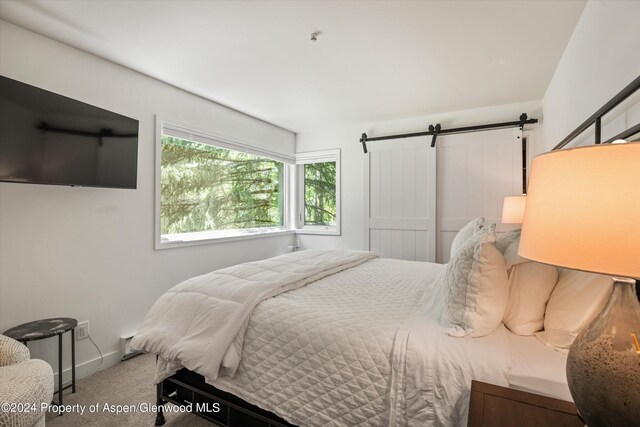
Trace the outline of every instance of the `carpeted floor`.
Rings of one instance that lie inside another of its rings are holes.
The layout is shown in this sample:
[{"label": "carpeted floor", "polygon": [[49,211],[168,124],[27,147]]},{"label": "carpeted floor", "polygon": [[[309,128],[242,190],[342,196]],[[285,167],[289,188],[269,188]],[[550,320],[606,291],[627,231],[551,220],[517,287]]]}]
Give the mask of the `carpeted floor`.
[{"label": "carpeted floor", "polygon": [[[154,426],[155,413],[137,411],[133,413],[115,413],[116,405],[132,406],[144,408],[145,404],[152,406],[155,402],[155,386],[153,382],[155,374],[155,356],[150,354],[138,356],[78,381],[75,394],[64,394],[63,405],[75,405],[74,412],[66,413],[62,416],[49,412],[46,418],[46,425],[51,427],[100,426]],[[165,410],[166,426],[177,426],[212,427],[212,424],[194,415],[186,413],[169,413]],[[104,411],[105,403],[114,408],[114,412]],[[80,414],[76,408],[84,408],[84,413]],[[91,405],[97,405],[98,410],[90,411],[96,407]]]}]

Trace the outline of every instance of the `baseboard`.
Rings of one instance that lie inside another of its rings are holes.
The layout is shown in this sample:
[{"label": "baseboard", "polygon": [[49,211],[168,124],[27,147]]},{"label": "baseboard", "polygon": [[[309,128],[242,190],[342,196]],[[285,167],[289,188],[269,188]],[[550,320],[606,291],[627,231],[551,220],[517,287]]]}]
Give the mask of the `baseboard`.
[{"label": "baseboard", "polygon": [[[91,360],[76,365],[76,379],[83,378],[93,374],[97,370],[100,363],[100,356]],[[109,367],[114,366],[121,361],[121,352],[118,350],[104,355],[102,365],[99,370],[103,370]],[[71,382],[72,373],[70,368],[63,370],[63,382],[66,384]],[[57,389],[58,379],[58,373],[54,371],[54,388]]]}]

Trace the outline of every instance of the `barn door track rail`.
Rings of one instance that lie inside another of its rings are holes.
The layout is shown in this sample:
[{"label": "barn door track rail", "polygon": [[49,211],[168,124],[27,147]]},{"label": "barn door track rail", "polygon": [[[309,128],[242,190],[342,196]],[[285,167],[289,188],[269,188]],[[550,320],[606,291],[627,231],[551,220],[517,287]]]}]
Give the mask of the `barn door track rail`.
[{"label": "barn door track rail", "polygon": [[365,155],[368,151],[367,146],[367,141],[377,141],[395,139],[423,136],[432,136],[431,147],[435,147],[437,136],[447,134],[456,134],[473,132],[504,128],[517,127],[523,128],[525,124],[534,124],[538,122],[538,119],[529,119],[526,113],[522,113],[517,121],[506,122],[478,125],[454,128],[446,129],[442,129],[441,124],[429,125],[428,130],[424,132],[419,132],[373,137],[368,137],[366,133],[362,134],[360,139]]}]

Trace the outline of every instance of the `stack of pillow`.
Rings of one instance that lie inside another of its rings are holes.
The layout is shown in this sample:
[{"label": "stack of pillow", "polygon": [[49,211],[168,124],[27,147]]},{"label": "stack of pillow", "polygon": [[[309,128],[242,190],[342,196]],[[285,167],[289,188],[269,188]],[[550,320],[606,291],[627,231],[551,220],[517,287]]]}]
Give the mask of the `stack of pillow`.
[{"label": "stack of pillow", "polygon": [[495,224],[485,224],[483,218],[477,218],[466,225],[455,237],[451,247],[451,258],[443,274],[439,279],[439,288],[444,295],[444,320],[447,326],[444,332],[452,336],[461,337],[465,336],[478,337],[490,334],[502,323],[516,335],[536,335],[538,339],[547,345],[557,349],[568,349],[577,335],[599,314],[608,300],[612,289],[610,276],[606,276],[565,269],[530,261],[519,256],[520,230],[510,231],[496,238]]}]

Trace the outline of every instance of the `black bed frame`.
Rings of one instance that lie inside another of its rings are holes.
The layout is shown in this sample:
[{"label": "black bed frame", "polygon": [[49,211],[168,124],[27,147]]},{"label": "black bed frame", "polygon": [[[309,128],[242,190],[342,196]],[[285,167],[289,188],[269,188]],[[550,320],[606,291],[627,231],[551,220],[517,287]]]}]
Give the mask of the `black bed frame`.
[{"label": "black bed frame", "polygon": [[163,406],[168,402],[185,407],[191,406],[192,413],[216,424],[231,427],[296,427],[283,419],[273,414],[247,402],[231,394],[218,389],[206,383],[203,376],[187,369],[182,369],[157,385],[157,408],[155,426],[162,426],[165,422]]},{"label": "black bed frame", "polygon": [[[220,390],[206,383],[202,376],[185,368],[157,384],[157,408],[155,426],[162,426],[165,422],[163,411],[163,406],[168,402],[185,407],[190,405],[194,414],[219,425],[227,427],[296,427],[274,414],[249,403],[229,393]],[[616,107],[640,88],[640,75],[628,85],[558,144],[553,150],[561,149],[568,144],[592,125],[595,125],[595,144],[608,143],[612,142],[616,139],[624,139],[640,133],[640,124],[634,125],[618,135],[606,141],[601,141],[601,118]],[[528,120],[524,114],[519,122],[485,125],[491,128],[520,125],[538,122],[533,120]],[[365,134],[360,141],[366,153],[366,140],[402,138],[416,135],[410,134],[383,137],[373,138],[367,138]],[[640,281],[636,281],[636,285],[640,299]],[[464,129],[464,131],[485,130],[484,129]],[[434,132],[425,134],[437,136],[438,132]],[[448,132],[460,131],[460,129],[453,129]],[[447,132],[437,129],[441,134]]]}]

